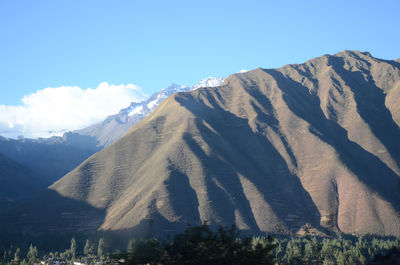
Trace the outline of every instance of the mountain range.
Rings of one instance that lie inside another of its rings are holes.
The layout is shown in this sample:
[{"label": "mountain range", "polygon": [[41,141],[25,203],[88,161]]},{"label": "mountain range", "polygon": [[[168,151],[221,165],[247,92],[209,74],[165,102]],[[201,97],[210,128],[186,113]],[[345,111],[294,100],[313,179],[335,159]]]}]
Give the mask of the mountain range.
[{"label": "mountain range", "polygon": [[[277,69],[258,69],[229,76],[220,86],[199,88],[192,91],[174,93],[120,138],[89,158],[37,196],[0,215],[1,231],[18,231],[29,234],[74,232],[117,231],[139,235],[162,236],[180,231],[188,224],[197,225],[205,221],[212,226],[228,226],[234,224],[241,230],[256,233],[312,233],[318,235],[349,233],[357,234],[400,235],[400,108],[398,102],[400,95],[400,62],[375,58],[367,52],[344,51],[333,55],[325,55],[300,64],[287,65]],[[135,105],[125,112],[134,113],[139,106]]]},{"label": "mountain range", "polygon": [[[188,91],[192,90],[205,86],[218,86],[223,80],[223,78],[208,77],[202,80],[196,85],[189,87],[173,84],[155,93],[146,100],[138,103],[134,102],[128,107],[123,109],[117,114],[107,117],[104,121],[80,130],[72,131],[65,133],[62,137],[54,136],[49,138],[27,139],[15,139],[5,138],[0,136],[0,153],[8,162],[2,165],[0,176],[9,185],[0,185],[0,200],[5,202],[0,204],[0,211],[4,210],[14,203],[30,197],[38,192],[43,190],[49,185],[63,176],[76,167],[90,156],[110,144],[121,136],[126,132],[137,122],[142,119],[158,106],[162,101],[175,92]],[[15,169],[17,168],[16,163],[22,168],[24,179],[29,180],[24,185],[19,177],[22,173],[15,173]],[[10,192],[9,188],[11,186],[19,192]],[[2,199],[2,194],[8,194]],[[11,166],[11,160],[15,164]],[[14,173],[17,177],[12,177]]]}]

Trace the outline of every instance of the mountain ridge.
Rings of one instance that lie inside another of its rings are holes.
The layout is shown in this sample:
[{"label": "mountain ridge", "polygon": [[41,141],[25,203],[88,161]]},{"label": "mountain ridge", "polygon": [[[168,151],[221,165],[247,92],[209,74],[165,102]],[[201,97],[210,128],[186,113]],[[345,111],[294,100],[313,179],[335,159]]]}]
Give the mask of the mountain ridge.
[{"label": "mountain ridge", "polygon": [[[174,94],[161,103],[157,109],[130,129],[124,136],[90,158],[51,186],[48,190],[65,199],[83,203],[101,211],[102,217],[87,215],[85,219],[97,224],[85,231],[104,230],[108,231],[129,230],[158,236],[181,229],[188,223],[197,224],[206,221],[211,225],[236,225],[241,229],[255,233],[276,232],[296,233],[306,226],[312,227],[321,234],[340,233],[400,235],[400,221],[399,126],[400,112],[395,99],[400,91],[400,69],[397,63],[374,58],[370,54],[356,51],[345,51],[337,54],[319,57],[300,64],[287,65],[277,69],[258,69],[229,76],[219,87],[200,88],[193,91]],[[0,216],[0,224],[4,227],[23,210],[27,215],[19,221],[19,229],[24,229],[34,218],[33,200]],[[64,218],[62,212],[75,212],[73,208],[58,209],[59,229],[84,225],[80,220]],[[45,202],[47,194],[38,196]]]},{"label": "mountain ridge", "polygon": [[225,78],[206,77],[208,78],[203,79],[198,83],[190,87],[173,83],[167,87],[162,89],[159,91],[154,93],[147,99],[141,102],[133,102],[126,108],[120,110],[118,114],[108,116],[104,121],[90,126],[83,129],[74,131],[75,133],[95,137],[101,146],[107,146],[123,135],[127,130],[154,110],[161,102],[174,93],[191,91],[203,87],[219,86]]}]

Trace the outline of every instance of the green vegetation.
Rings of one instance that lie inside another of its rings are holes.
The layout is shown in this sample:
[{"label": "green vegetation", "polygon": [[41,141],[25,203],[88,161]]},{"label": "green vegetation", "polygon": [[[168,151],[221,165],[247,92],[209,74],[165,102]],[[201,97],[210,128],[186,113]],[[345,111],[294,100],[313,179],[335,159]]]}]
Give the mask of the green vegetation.
[{"label": "green vegetation", "polygon": [[84,247],[81,249],[79,244],[74,237],[70,241],[70,247],[62,251],[49,252],[40,250],[32,244],[25,250],[21,248],[11,245],[8,249],[2,250],[3,255],[0,258],[0,265],[30,265],[37,264],[43,261],[47,264],[73,264],[75,261],[87,264],[103,264],[106,260],[110,261],[110,251],[106,247],[107,244],[105,238],[100,238],[96,245],[101,252],[101,253],[96,254],[94,250],[95,245],[90,239],[86,239]]},{"label": "green vegetation", "polygon": [[280,264],[308,264],[312,265],[321,264],[325,265],[364,264],[370,259],[385,250],[400,246],[400,240],[392,238],[393,239],[381,239],[373,237],[359,237],[357,238],[340,236],[336,238],[325,238],[321,240],[317,240],[316,238],[303,238],[277,239],[274,241],[275,245],[274,254],[276,261]]},{"label": "green vegetation", "polygon": [[185,265],[205,264],[226,265],[254,264],[265,265],[272,264],[273,259],[272,252],[273,247],[272,242],[272,238],[265,238],[260,241],[255,241],[249,237],[242,238],[235,227],[228,229],[219,228],[215,233],[206,225],[196,227],[190,227],[181,234],[176,235],[172,240],[168,240],[162,243],[153,239],[142,241],[132,245],[132,240],[128,244],[128,252],[123,254],[117,254],[115,258],[128,264],[155,264],[176,265],[180,264]]},{"label": "green vegetation", "polygon": [[[14,265],[21,264],[26,265],[37,264],[42,261],[49,264],[73,264],[74,261],[86,264],[102,264],[119,262],[125,264],[161,264],[165,265],[180,264],[269,264],[296,264],[323,265],[364,264],[373,257],[390,249],[400,247],[400,240],[395,238],[380,238],[371,236],[357,237],[345,235],[334,238],[297,237],[290,238],[252,237],[241,236],[235,227],[228,229],[221,228],[215,231],[206,225],[195,227],[190,227],[183,232],[167,240],[145,239],[133,239],[122,241],[114,238],[84,238],[78,235],[65,242],[64,250],[48,251],[33,244],[25,245],[11,245],[5,248],[1,247],[0,265]],[[49,240],[45,244],[52,244]]]}]

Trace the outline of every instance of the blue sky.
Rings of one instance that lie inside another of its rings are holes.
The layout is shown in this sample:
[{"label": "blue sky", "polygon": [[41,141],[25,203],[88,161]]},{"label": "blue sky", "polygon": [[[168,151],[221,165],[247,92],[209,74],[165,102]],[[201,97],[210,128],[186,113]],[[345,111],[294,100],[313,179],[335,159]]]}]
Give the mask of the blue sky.
[{"label": "blue sky", "polygon": [[25,96],[48,87],[77,86],[83,89],[96,87],[103,82],[111,84],[132,84],[141,87],[143,93],[150,94],[172,83],[191,85],[208,76],[222,77],[243,69],[274,68],[290,63],[298,63],[325,54],[336,53],[345,49],[370,51],[375,58],[396,59],[400,57],[400,21],[398,17],[400,2],[396,0],[310,1],[258,1],[254,0],[238,1],[186,1],[142,1],[60,0],[44,1],[0,0],[0,105],[11,106],[21,105],[21,99]]}]

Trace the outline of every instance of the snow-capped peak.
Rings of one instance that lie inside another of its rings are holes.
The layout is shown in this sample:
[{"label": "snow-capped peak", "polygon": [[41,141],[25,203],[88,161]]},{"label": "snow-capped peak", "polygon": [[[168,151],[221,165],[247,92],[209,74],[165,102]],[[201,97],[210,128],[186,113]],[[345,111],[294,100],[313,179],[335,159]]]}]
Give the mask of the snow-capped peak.
[{"label": "snow-capped peak", "polygon": [[197,84],[192,87],[192,90],[203,87],[216,87],[221,85],[225,78],[208,77],[204,79],[203,79]]},{"label": "snow-capped peak", "polygon": [[155,94],[158,94],[163,96],[166,95],[168,96],[176,92],[184,91],[188,91],[187,86],[181,85],[179,85],[174,83],[170,85],[166,88],[164,88],[159,92]]},{"label": "snow-capped peak", "polygon": [[203,87],[214,87],[219,86],[223,82],[224,78],[207,77],[209,78],[202,79],[198,84],[193,86],[189,87],[183,85],[179,85],[174,83],[165,88],[161,89],[160,91],[155,93],[146,100],[141,102],[132,102],[128,108],[122,109],[118,115],[128,116],[133,119],[140,119],[144,117],[157,107],[161,102],[174,93],[179,92],[185,92],[194,90]]},{"label": "snow-capped peak", "polygon": [[188,92],[203,87],[211,87],[220,86],[225,78],[208,77],[202,80],[197,84],[190,87],[176,84],[172,84],[155,93],[145,100],[140,102],[132,102],[127,108],[121,109],[119,113],[114,115],[109,116],[101,123],[96,124],[84,129],[76,131],[75,132],[86,135],[96,136],[97,139],[101,139],[101,144],[106,145],[110,144],[121,136],[136,123],[147,116],[150,113],[162,102],[171,95],[177,92]]}]

